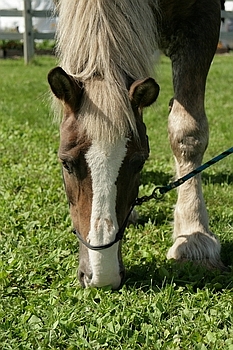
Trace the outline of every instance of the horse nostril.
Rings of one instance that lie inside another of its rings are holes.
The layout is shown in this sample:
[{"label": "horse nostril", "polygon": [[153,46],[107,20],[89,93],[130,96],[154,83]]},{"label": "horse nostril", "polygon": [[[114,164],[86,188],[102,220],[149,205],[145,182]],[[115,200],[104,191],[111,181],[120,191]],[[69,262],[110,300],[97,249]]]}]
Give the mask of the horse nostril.
[{"label": "horse nostril", "polygon": [[89,285],[92,278],[92,274],[88,274],[90,275],[84,273],[82,270],[79,270],[78,273],[78,278],[82,287],[84,288],[88,286]]},{"label": "horse nostril", "polygon": [[85,276],[84,272],[79,270],[78,273],[78,278],[82,287],[85,288],[85,285],[84,280]]}]

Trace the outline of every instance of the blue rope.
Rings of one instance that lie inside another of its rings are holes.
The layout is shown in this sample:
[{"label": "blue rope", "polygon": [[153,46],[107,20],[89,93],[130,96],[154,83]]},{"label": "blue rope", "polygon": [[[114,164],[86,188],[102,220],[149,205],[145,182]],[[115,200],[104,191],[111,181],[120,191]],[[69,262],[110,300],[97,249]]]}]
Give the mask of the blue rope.
[{"label": "blue rope", "polygon": [[233,153],[233,147],[232,147],[218,155],[192,171],[186,175],[171,183],[166,186],[162,187],[159,188],[159,190],[160,194],[164,194],[171,190],[179,186],[199,173],[203,171],[212,165],[223,159],[229,155]]},{"label": "blue rope", "polygon": [[136,206],[134,205],[139,205],[152,199],[154,199],[158,200],[162,198],[164,194],[173,189],[176,188],[181,185],[185,182],[204,170],[214,164],[223,159],[229,155],[233,153],[233,147],[232,147],[215,157],[210,160],[192,171],[184,176],[173,182],[172,182],[165,186],[158,186],[153,190],[152,194],[148,196],[144,196],[136,199],[132,207]]}]

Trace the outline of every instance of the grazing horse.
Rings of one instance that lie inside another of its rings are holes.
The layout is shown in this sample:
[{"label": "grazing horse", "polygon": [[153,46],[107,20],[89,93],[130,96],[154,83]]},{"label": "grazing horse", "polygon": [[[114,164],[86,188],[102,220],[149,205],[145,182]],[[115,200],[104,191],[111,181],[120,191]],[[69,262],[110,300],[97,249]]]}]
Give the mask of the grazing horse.
[{"label": "grazing horse", "polygon": [[[175,159],[177,177],[181,177],[201,164],[208,142],[208,124],[204,107],[204,97],[207,74],[218,44],[220,20],[220,0],[116,0],[112,1],[98,0],[60,0],[58,7],[59,21],[57,32],[57,51],[60,66],[50,71],[48,78],[52,91],[63,110],[63,117],[60,127],[60,140],[59,157],[63,166],[63,176],[73,224],[76,232],[80,238],[79,271],[78,275],[82,286],[100,287],[110,285],[114,290],[121,286],[125,274],[121,254],[121,243],[116,237],[125,229],[125,219],[138,193],[140,171],[149,155],[149,148],[142,114],[144,109],[155,101],[159,93],[159,86],[151,76],[154,68],[153,53],[158,48],[172,60],[174,94],[170,108],[168,127],[170,143]],[[210,268],[222,267],[219,241],[209,229],[208,216],[202,193],[200,174],[179,187],[177,202],[174,213],[174,243],[166,255],[169,259],[197,261]]]}]

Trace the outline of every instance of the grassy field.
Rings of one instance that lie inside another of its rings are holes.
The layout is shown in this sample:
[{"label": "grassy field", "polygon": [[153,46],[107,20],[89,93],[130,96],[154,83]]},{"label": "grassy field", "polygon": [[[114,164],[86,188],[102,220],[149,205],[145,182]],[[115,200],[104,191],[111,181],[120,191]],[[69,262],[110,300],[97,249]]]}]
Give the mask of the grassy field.
[{"label": "grassy field", "polygon": [[[233,350],[233,277],[232,273],[233,253],[233,155],[213,166],[203,173],[203,187],[212,229],[218,236],[222,244],[222,258],[225,264],[230,266],[229,271],[222,273],[218,271],[210,272],[189,263],[181,265],[166,260],[166,253],[171,243],[173,209],[176,199],[176,190],[170,191],[158,204],[152,201],[139,208],[140,222],[136,228],[132,226],[127,230],[123,244],[123,254],[127,272],[126,285],[118,292],[101,289],[81,289],[76,277],[78,249],[76,238],[71,232],[71,225],[57,157],[59,138],[58,126],[53,123],[47,99],[48,86],[46,80],[47,72],[56,64],[53,58],[41,57],[25,68],[22,60],[0,60],[0,121],[0,167],[1,171],[0,188],[0,350],[33,349],[37,350],[58,349],[70,350],[83,349],[169,349],[220,349]],[[172,95],[170,64],[167,58],[162,57],[158,70],[158,81],[161,86],[161,93],[156,106],[144,113],[150,141],[151,154],[142,174],[141,194],[149,194],[155,185],[165,184],[172,179],[174,164],[167,137],[167,125],[168,103]],[[232,146],[233,124],[233,55],[215,57],[209,74],[206,97],[206,105],[210,126],[210,141],[205,161]]]}]

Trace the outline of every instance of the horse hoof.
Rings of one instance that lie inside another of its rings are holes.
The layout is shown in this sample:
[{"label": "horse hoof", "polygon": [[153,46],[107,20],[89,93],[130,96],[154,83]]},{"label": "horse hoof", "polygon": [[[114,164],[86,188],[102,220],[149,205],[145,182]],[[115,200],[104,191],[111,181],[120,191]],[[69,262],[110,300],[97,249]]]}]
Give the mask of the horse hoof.
[{"label": "horse hoof", "polygon": [[173,245],[169,250],[167,254],[167,259],[173,259],[179,262],[192,261],[196,263],[206,267],[208,269],[218,269],[224,271],[227,269],[222,262],[220,258],[220,244],[217,238],[212,234],[206,233],[196,232],[190,235],[181,235],[177,237]]}]

